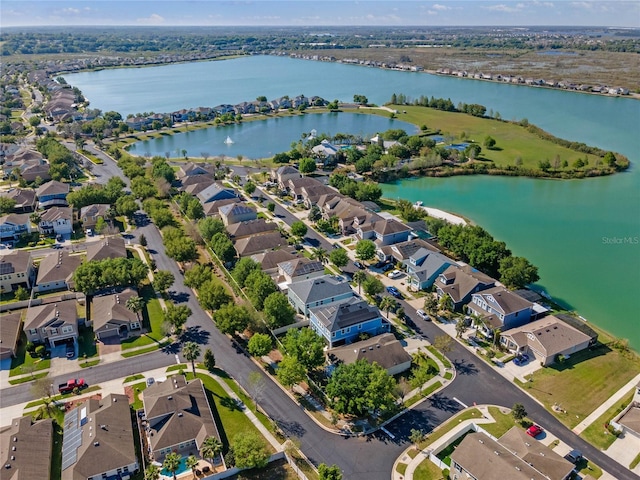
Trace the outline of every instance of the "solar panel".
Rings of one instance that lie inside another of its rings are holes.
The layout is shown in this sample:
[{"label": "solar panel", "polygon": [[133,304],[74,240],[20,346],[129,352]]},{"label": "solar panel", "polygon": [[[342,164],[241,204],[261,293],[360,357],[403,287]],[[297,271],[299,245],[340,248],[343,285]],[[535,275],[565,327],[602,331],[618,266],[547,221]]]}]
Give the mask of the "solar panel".
[{"label": "solar panel", "polygon": [[82,431],[79,427],[78,422],[78,411],[76,408],[65,414],[64,423],[63,441],[62,452],[62,471],[74,464],[77,460],[77,450],[82,443]]},{"label": "solar panel", "polygon": [[0,263],[0,275],[9,274],[16,272],[13,266],[12,263],[9,263],[4,262]]}]

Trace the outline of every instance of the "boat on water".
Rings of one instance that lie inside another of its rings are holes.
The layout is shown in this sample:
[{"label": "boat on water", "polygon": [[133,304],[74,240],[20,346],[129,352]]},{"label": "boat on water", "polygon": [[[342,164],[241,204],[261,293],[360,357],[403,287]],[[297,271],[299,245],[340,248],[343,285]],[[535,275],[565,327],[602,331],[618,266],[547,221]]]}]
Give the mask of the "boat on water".
[{"label": "boat on water", "polygon": [[415,207],[422,207],[423,205],[423,201],[416,201],[414,204]]},{"label": "boat on water", "polygon": [[228,145],[229,145],[234,143],[232,139],[231,140],[230,136],[227,136],[226,140],[223,142]]}]

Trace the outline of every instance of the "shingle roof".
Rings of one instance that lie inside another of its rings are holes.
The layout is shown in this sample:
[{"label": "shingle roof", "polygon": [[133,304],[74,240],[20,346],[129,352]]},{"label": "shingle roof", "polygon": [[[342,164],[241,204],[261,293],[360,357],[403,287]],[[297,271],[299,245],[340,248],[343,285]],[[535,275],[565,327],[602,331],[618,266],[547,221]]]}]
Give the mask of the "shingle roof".
[{"label": "shingle roof", "polygon": [[229,198],[237,196],[233,189],[227,188],[222,185],[218,183],[213,183],[203,190],[196,195],[201,202],[206,203],[216,196],[220,195],[224,198]]},{"label": "shingle roof", "polygon": [[51,253],[42,259],[39,265],[36,284],[41,284],[56,281],[69,281],[75,271],[82,262],[82,258],[78,255],[70,256],[65,250]]},{"label": "shingle roof", "polygon": [[12,355],[19,339],[21,331],[20,324],[21,326],[21,312],[14,313],[3,313],[1,318],[0,339],[0,358],[7,358]]},{"label": "shingle roof", "polygon": [[401,344],[392,333],[386,333],[366,340],[328,350],[329,357],[334,356],[340,361],[346,364],[354,363],[362,359],[366,360],[370,363],[376,363],[385,369],[389,369],[401,364],[411,362],[412,358],[404,349]]},{"label": "shingle roof", "polygon": [[278,264],[282,262],[298,258],[298,255],[290,252],[284,249],[280,249],[278,250],[268,251],[252,255],[251,257],[253,260],[261,265],[262,270],[269,270],[277,268]]},{"label": "shingle roof", "polygon": [[[13,419],[10,426],[5,427],[0,430],[0,460],[2,464],[1,479],[20,480],[45,479],[50,478],[50,468],[52,460],[53,432],[53,424],[51,419],[44,419],[32,424],[32,417],[30,415]],[[6,469],[5,465],[11,465],[10,469]]]},{"label": "shingle roof", "polygon": [[418,256],[427,255],[423,262],[418,266],[411,265],[411,268],[416,270],[409,275],[416,278],[421,282],[430,278],[443,268],[446,265],[450,265],[454,262],[447,257],[439,253],[430,251],[425,249],[421,249],[414,255]]},{"label": "shingle roof", "polygon": [[30,252],[22,250],[14,250],[9,253],[0,255],[0,275],[3,275],[15,273],[26,272],[32,262]]},{"label": "shingle roof", "polygon": [[95,242],[86,243],[86,261],[90,261],[101,260],[109,258],[121,258],[127,256],[125,244],[123,238],[119,236],[110,236]]},{"label": "shingle roof", "polygon": [[349,283],[345,280],[341,280],[329,275],[326,275],[321,277],[294,282],[289,287],[289,291],[295,294],[300,300],[306,304],[311,304],[329,298],[340,296],[346,293],[354,293]]},{"label": "shingle roof", "polygon": [[324,266],[322,262],[315,260],[311,260],[305,257],[301,257],[299,258],[279,263],[278,268],[282,270],[287,275],[291,277],[295,277],[317,272],[324,271]]},{"label": "shingle roof", "polygon": [[381,251],[387,256],[391,255],[399,261],[405,260],[412,256],[417,251],[422,248],[436,252],[440,252],[437,248],[424,240],[420,239],[415,239],[381,247]]},{"label": "shingle roof", "polygon": [[485,302],[493,308],[501,312],[506,315],[532,307],[532,303],[502,287],[493,287],[493,288],[479,292],[474,294],[482,297]]},{"label": "shingle roof", "polygon": [[381,317],[380,312],[377,307],[371,305],[357,297],[353,297],[339,304],[315,308],[311,310],[312,314],[331,332],[335,331]]},{"label": "shingle roof", "polygon": [[73,211],[71,207],[64,207],[54,206],[42,213],[40,217],[41,222],[46,222],[50,223],[54,222],[58,220],[66,220],[73,223]]},{"label": "shingle roof", "polygon": [[81,219],[86,217],[90,218],[98,216],[104,216],[108,212],[110,208],[110,204],[92,204],[81,208],[80,213],[80,217]]},{"label": "shingle roof", "polygon": [[0,217],[0,225],[6,223],[10,223],[16,225],[24,225],[30,223],[30,214],[20,214],[12,213]]},{"label": "shingle roof", "polygon": [[256,219],[235,223],[227,226],[226,229],[229,235],[233,238],[248,236],[277,230],[278,228],[276,224],[272,222],[268,222],[264,219]]},{"label": "shingle roof", "polygon": [[128,324],[137,321],[137,314],[127,308],[126,303],[129,298],[138,296],[137,292],[130,288],[128,288],[123,291],[115,294],[99,296],[93,297],[92,319],[94,331],[103,327],[108,323],[112,323],[116,325]]},{"label": "shingle roof", "polygon": [[438,286],[445,294],[449,294],[455,303],[459,303],[472,293],[474,289],[480,285],[484,285],[488,286],[494,284],[495,280],[476,270],[470,269],[463,269],[455,265],[451,265],[439,276],[454,281],[448,284],[441,282],[440,278],[436,280]]},{"label": "shingle roof", "polygon": [[375,222],[373,230],[377,233],[382,235],[386,235],[403,232],[412,230],[409,227],[398,221],[393,219],[383,219],[383,220]]},{"label": "shingle roof", "polygon": [[231,204],[225,205],[219,208],[219,214],[223,216],[238,215],[242,215],[250,213],[256,213],[256,210],[252,208],[241,203],[235,203]]},{"label": "shingle roof", "polygon": [[286,244],[286,242],[279,232],[277,231],[240,239],[235,242],[234,246],[239,256],[247,256],[284,245]]},{"label": "shingle roof", "polygon": [[34,206],[36,198],[36,194],[34,190],[17,188],[15,188],[1,194],[16,201],[16,208],[19,208],[29,206]]},{"label": "shingle roof", "polygon": [[69,184],[63,183],[58,181],[52,180],[40,186],[37,190],[37,196],[40,197],[44,195],[64,194],[68,194],[70,189]]},{"label": "shingle roof", "polygon": [[29,307],[25,319],[24,326],[24,330],[40,328],[47,326],[53,322],[59,320],[65,323],[74,324],[77,322],[77,309],[75,300],[67,300],[59,302]]}]

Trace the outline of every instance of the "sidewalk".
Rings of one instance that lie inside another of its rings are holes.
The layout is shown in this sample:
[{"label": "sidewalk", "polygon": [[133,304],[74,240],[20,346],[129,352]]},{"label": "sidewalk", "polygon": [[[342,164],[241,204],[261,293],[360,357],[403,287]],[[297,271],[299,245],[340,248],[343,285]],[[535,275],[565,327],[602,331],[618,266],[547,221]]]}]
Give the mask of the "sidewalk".
[{"label": "sidewalk", "polygon": [[594,422],[611,407],[618,402],[631,390],[640,383],[640,374],[639,374],[622,387],[607,400],[575,427],[571,430],[576,434],[579,435],[590,425]]}]

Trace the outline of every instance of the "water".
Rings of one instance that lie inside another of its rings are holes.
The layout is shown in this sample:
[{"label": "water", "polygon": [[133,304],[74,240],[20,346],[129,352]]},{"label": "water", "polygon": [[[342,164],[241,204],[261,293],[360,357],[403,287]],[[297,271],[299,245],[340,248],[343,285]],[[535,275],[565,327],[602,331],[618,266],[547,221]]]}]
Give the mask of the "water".
[{"label": "water", "polygon": [[[190,470],[187,466],[186,463],[187,457],[182,457],[180,460],[180,464],[178,469],[175,473],[177,477],[178,476]],[[163,468],[160,473],[165,476],[168,477],[173,478],[173,474],[164,468]]]},{"label": "water", "polygon": [[[480,103],[507,119],[524,118],[559,137],[583,142],[623,153],[634,162],[630,171],[605,178],[565,181],[483,176],[409,180],[383,187],[386,196],[422,200],[426,205],[459,213],[484,227],[498,239],[505,241],[515,254],[526,257],[540,268],[541,284],[550,294],[564,301],[589,320],[619,336],[627,338],[636,349],[640,349],[640,331],[635,296],[640,290],[640,246],[632,241],[640,236],[640,102],[635,100],[407,72],[396,72],[364,67],[273,57],[256,56],[221,62],[206,62],[137,69],[122,69],[64,75],[68,82],[79,87],[97,109],[118,111],[123,114],[149,111],[168,112],[183,108],[249,101],[263,94],[270,99],[286,95],[319,95],[329,100],[353,101],[353,94],[366,95],[371,102],[381,104],[389,100],[392,93],[403,93],[415,98],[421,95],[449,98],[454,102]],[[277,127],[270,135],[279,136]],[[238,144],[232,130],[229,136]]]},{"label": "water", "polygon": [[[187,155],[202,157],[204,151],[210,156],[220,156],[235,157],[239,155],[251,159],[270,157],[277,153],[288,151],[291,147],[291,142],[306,138],[313,128],[320,134],[349,133],[366,137],[391,129],[403,129],[410,134],[417,133],[417,127],[413,124],[379,116],[361,114],[327,113],[272,118],[264,121],[255,121],[191,131],[183,133],[135,143],[128,149],[132,154],[141,155],[147,154],[164,156],[167,151],[172,156],[182,156],[182,149],[187,150]],[[232,144],[224,143],[228,136],[232,139]]]}]

